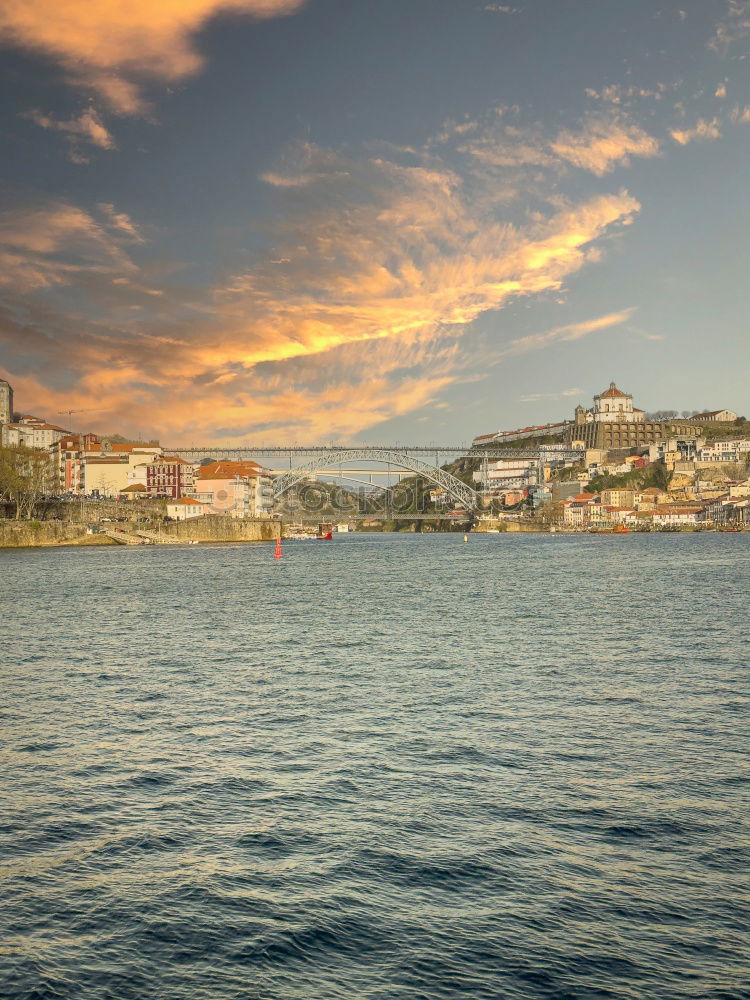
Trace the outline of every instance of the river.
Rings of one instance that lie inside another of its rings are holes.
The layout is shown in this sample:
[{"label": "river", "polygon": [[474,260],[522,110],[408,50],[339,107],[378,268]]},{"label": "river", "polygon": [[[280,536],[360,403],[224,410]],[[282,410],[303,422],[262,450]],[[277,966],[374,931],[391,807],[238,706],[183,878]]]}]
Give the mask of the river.
[{"label": "river", "polygon": [[278,563],[269,544],[1,551],[0,995],[17,1000],[453,1000],[595,1000],[735,1000],[750,997],[748,767],[750,534],[586,536],[337,535],[332,542],[288,541]]}]

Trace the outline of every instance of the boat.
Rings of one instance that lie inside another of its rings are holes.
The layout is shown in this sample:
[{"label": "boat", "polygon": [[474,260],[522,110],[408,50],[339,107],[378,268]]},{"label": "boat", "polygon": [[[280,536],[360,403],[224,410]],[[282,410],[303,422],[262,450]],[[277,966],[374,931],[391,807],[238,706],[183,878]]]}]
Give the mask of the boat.
[{"label": "boat", "polygon": [[332,530],[327,532],[328,533],[322,534],[323,533],[314,536],[316,540],[332,540],[333,536]]},{"label": "boat", "polygon": [[630,529],[620,524],[613,527],[597,527],[589,528],[589,533],[598,534],[622,534],[629,533]]}]

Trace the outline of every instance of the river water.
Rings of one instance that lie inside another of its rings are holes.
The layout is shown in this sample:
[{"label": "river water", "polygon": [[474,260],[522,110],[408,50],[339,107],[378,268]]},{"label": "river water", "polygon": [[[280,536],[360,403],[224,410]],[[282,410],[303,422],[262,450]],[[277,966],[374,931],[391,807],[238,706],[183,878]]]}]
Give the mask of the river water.
[{"label": "river water", "polygon": [[269,545],[13,550],[1,551],[0,996],[22,1000],[230,1000],[399,1000],[576,998],[735,1000],[750,997],[748,772],[750,535],[554,536],[336,536],[331,543],[290,541],[279,564]]}]

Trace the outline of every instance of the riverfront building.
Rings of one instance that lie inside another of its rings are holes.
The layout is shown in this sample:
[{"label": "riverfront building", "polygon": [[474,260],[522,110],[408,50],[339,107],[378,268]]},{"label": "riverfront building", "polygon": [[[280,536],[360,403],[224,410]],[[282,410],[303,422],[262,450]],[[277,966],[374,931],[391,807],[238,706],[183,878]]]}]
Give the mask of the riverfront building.
[{"label": "riverfront building", "polygon": [[238,518],[269,516],[273,498],[272,481],[269,473],[256,463],[251,461],[218,461],[200,467],[196,475],[193,495],[195,499],[209,505],[208,513],[226,514]]},{"label": "riverfront building", "polygon": [[163,456],[144,466],[145,482],[149,496],[164,497],[177,499],[193,491],[195,478],[195,466],[178,457],[172,456]]}]

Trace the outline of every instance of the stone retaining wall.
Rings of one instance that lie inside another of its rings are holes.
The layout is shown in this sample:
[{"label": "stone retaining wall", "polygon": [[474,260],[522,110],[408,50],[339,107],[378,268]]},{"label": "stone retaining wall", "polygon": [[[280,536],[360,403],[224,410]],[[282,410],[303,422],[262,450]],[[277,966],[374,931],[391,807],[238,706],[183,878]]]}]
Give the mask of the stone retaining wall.
[{"label": "stone retaining wall", "polygon": [[[192,540],[204,542],[242,542],[273,541],[278,537],[282,524],[276,520],[241,520],[219,515],[210,515],[184,521],[162,524],[160,531],[163,536],[186,541]],[[33,521],[0,520],[0,548],[17,547],[37,547],[67,545],[116,545],[117,543],[102,533],[87,534],[87,524],[64,521]],[[149,527],[150,534],[156,538],[156,529]]]},{"label": "stone retaining wall", "polygon": [[90,545],[117,544],[103,535],[87,533],[87,524],[56,521],[0,521],[0,547],[37,547],[67,545]]},{"label": "stone retaining wall", "polygon": [[161,533],[182,539],[208,542],[273,541],[278,537],[281,529],[281,523],[277,520],[257,520],[233,518],[223,515],[206,515],[178,522],[169,523],[161,527]]}]

